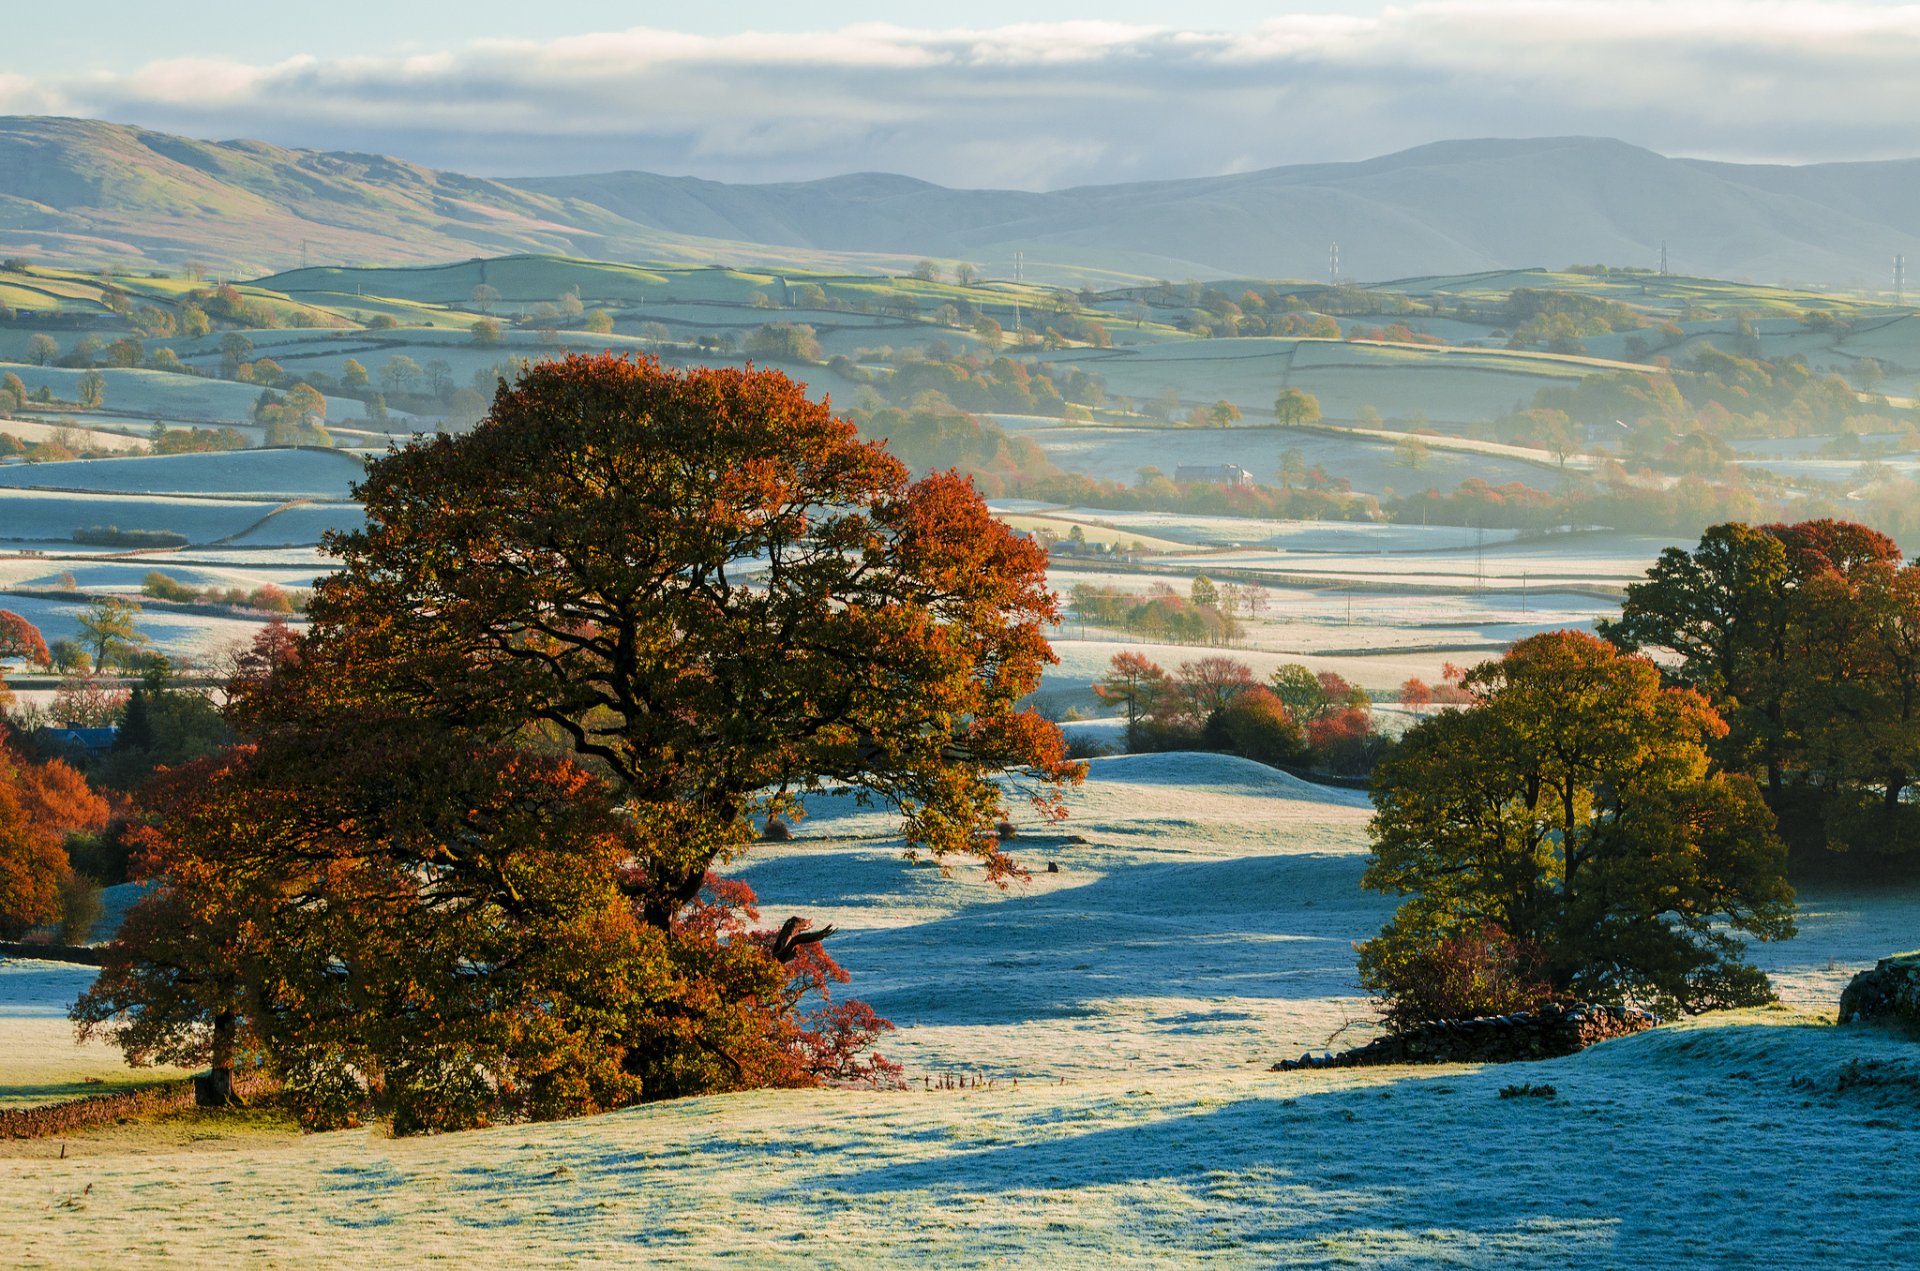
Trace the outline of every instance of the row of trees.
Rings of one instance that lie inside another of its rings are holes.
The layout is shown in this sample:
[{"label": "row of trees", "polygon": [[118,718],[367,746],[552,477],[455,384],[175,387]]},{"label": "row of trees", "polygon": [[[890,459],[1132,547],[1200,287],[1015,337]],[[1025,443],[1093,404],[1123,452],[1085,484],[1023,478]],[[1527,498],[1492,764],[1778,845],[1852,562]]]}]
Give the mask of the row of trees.
[{"label": "row of trees", "polygon": [[1190,644],[1221,645],[1233,643],[1240,634],[1239,615],[1245,605],[1240,587],[1228,583],[1226,593],[1203,575],[1196,579],[1188,597],[1181,597],[1165,584],[1159,584],[1143,594],[1109,586],[1086,584],[1074,586],[1070,598],[1071,610],[1080,620],[1156,641]]},{"label": "row of trees", "polygon": [[1299,766],[1335,775],[1354,776],[1367,772],[1387,749],[1387,739],[1373,731],[1369,695],[1333,672],[1314,673],[1301,664],[1282,665],[1263,685],[1247,665],[1220,655],[1184,663],[1172,674],[1140,653],[1124,652],[1113,656],[1107,675],[1093,687],[1100,699],[1123,707],[1127,721],[1126,744],[1130,752],[1198,749],[1228,752],[1274,766]]},{"label": "row of trees", "polygon": [[1920,573],[1887,537],[1852,522],[1818,520],[1791,524],[1711,526],[1694,549],[1671,548],[1628,593],[1619,619],[1601,624],[1602,639],[1567,631],[1534,637],[1463,677],[1470,704],[1420,723],[1375,773],[1374,853],[1366,885],[1411,897],[1360,957],[1363,980],[1386,997],[1391,1022],[1510,1010],[1556,998],[1640,1003],[1687,1012],[1769,1000],[1767,978],[1745,960],[1742,936],[1771,941],[1793,934],[1793,893],[1785,880],[1790,848],[1803,864],[1870,880],[1911,868],[1920,842]]},{"label": "row of trees", "polygon": [[1727,731],[1713,746],[1717,765],[1759,780],[1789,842],[1809,861],[1831,852],[1850,853],[1857,873],[1920,848],[1920,810],[1912,796],[1920,777],[1920,567],[1905,563],[1892,539],[1850,521],[1818,520],[1791,524],[1711,526],[1693,550],[1670,548],[1626,597],[1620,619],[1603,625],[1604,634],[1624,649],[1653,649],[1674,658],[1670,679],[1700,693],[1726,719]]}]

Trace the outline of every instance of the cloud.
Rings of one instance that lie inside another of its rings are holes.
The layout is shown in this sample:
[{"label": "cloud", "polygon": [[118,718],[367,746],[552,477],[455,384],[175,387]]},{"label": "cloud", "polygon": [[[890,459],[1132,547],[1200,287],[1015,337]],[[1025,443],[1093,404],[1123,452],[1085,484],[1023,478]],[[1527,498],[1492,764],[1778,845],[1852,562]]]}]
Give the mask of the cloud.
[{"label": "cloud", "polygon": [[538,42],[488,40],[414,57],[294,58],[263,66],[210,58],[154,63],[131,73],[62,80],[0,75],[0,108],[87,114],[208,137],[255,136],[289,145],[394,152],[421,162],[496,176],[636,168],[733,180],[789,180],[859,170],[897,171],[952,185],[1038,188],[1207,174],[1294,162],[1356,159],[1439,139],[1482,136],[1611,135],[1670,154],[1776,161],[1888,157],[1915,153],[1909,122],[1920,115],[1920,7],[1839,0],[1704,0],[1682,4],[1644,0],[1427,0],[1365,14],[1288,15],[1249,31],[1213,32],[1107,22],[1036,23],[981,29],[861,25],[806,33],[703,36],[646,28]]}]

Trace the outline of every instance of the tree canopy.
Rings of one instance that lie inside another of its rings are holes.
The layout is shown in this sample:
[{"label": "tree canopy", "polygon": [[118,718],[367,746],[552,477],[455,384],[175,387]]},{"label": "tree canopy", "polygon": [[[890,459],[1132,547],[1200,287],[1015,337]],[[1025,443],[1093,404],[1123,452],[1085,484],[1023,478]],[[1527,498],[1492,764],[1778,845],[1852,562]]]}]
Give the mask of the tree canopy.
[{"label": "tree canopy", "polygon": [[28,757],[0,724],[0,939],[13,940],[32,927],[57,921],[63,916],[63,888],[73,874],[62,844],[68,833],[100,830],[107,821],[108,806],[73,768],[60,760],[38,761]]},{"label": "tree canopy", "polygon": [[468,434],[419,442],[377,465],[359,492],[369,514],[366,530],[332,540],[343,568],[318,589],[310,606],[318,648],[351,661],[365,690],[500,735],[533,721],[554,728],[579,757],[604,766],[623,795],[687,848],[681,866],[658,863],[662,902],[689,900],[712,860],[744,842],[754,815],[781,811],[793,794],[845,781],[899,804],[912,842],[938,852],[983,853],[997,877],[1011,867],[980,834],[1000,818],[1000,772],[1027,777],[1046,808],[1071,774],[1054,727],[1017,707],[1051,658],[1041,627],[1058,616],[1039,547],[996,521],[964,479],[941,473],[912,483],[898,462],[776,372],[663,369],[654,362],[605,356],[540,363],[499,393],[489,417]]},{"label": "tree canopy", "polygon": [[1726,719],[1730,731],[1713,749],[1718,763],[1761,780],[1788,840],[1806,859],[1820,859],[1827,849],[1860,849],[1859,861],[1920,849],[1920,815],[1906,798],[1920,774],[1920,575],[1886,536],[1849,522],[1822,520],[1789,525],[1722,524],[1708,528],[1695,549],[1668,548],[1642,582],[1630,586],[1619,620],[1601,625],[1602,633],[1618,647],[1669,652],[1668,680],[1700,690]]},{"label": "tree canopy", "polygon": [[343,567],[317,589],[305,638],[270,629],[231,685],[229,715],[249,744],[204,767],[153,832],[137,871],[155,885],[119,954],[75,1014],[140,1056],[260,1057],[281,1074],[308,1125],[346,1124],[371,1105],[406,1130],[476,1124],[496,1116],[554,1116],[674,1095],[881,1072],[860,1053],[886,1025],[861,1004],[827,998],[840,973],[803,917],[760,930],[751,891],[713,869],[745,848],[762,817],[795,815],[806,792],[847,787],[900,808],[914,849],[977,856],[998,880],[1019,872],[993,836],[1009,784],[1057,816],[1060,786],[1079,777],[1052,725],[1017,707],[1051,656],[1040,630],[1056,615],[1040,549],[991,518],[976,492],[951,474],[911,482],[901,465],[776,372],[689,370],[608,355],[540,363],[499,389],[490,415],[468,434],[422,440],[375,464],[361,491],[368,527],[329,541]]},{"label": "tree canopy", "polygon": [[1784,851],[1765,805],[1749,778],[1710,770],[1707,747],[1726,727],[1704,698],[1691,690],[1662,686],[1656,666],[1582,633],[1563,631],[1531,637],[1465,676],[1472,704],[1418,723],[1376,771],[1372,859],[1363,882],[1373,889],[1410,895],[1380,936],[1362,948],[1362,972],[1368,985],[1392,995],[1403,967],[1436,943],[1492,929],[1539,953],[1535,972],[1555,992],[1603,1002],[1638,1002],[1687,1011],[1767,999],[1766,977],[1743,961],[1736,931],[1771,940],[1792,934],[1792,892],[1784,880]]},{"label": "tree canopy", "polygon": [[1297,426],[1318,422],[1321,417],[1321,404],[1315,395],[1300,389],[1290,387],[1282,390],[1277,396],[1274,409],[1277,421],[1282,425]]}]

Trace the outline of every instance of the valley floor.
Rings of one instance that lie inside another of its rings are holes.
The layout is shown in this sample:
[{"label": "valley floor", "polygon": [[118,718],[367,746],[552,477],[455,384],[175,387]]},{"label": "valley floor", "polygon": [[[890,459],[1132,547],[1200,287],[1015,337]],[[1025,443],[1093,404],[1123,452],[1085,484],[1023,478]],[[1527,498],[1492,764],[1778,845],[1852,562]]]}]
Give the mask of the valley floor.
[{"label": "valley floor", "polygon": [[[1789,1005],[1674,1025],[1544,1064],[1279,1074],[1273,1060],[1365,1040],[1370,1016],[1354,981],[1351,942],[1371,935],[1393,906],[1357,887],[1364,856],[1366,801],[1223,756],[1165,755],[1098,760],[1067,824],[1019,840],[1035,882],[1012,893],[901,861],[888,817],[820,800],[793,843],[758,853],[746,869],[771,924],[796,911],[833,921],[856,991],[902,1026],[882,1051],[907,1064],[908,1090],[767,1092],[660,1104],[593,1119],[402,1141],[364,1130],[301,1138],[265,1125],[188,1119],[53,1142],[0,1145],[0,1231],[9,1263],[21,1266],[562,1264],[804,1266],[1402,1266],[1896,1265],[1920,1244],[1907,1174],[1920,1147],[1920,1044],[1823,1021],[1845,977],[1920,931],[1920,894],[1807,895],[1799,939],[1761,952]],[[53,1026],[49,1003],[70,987],[51,975],[0,1000],[0,1037]],[[1553,1085],[1553,1098],[1499,1096],[1513,1084]]]}]

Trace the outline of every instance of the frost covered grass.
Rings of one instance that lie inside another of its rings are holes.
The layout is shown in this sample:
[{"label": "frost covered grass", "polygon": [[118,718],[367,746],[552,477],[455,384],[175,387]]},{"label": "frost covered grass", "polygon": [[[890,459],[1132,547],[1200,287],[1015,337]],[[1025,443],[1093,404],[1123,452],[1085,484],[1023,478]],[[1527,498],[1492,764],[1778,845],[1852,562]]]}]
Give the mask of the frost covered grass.
[{"label": "frost covered grass", "polygon": [[231,541],[235,545],[255,547],[293,547],[319,544],[327,531],[350,532],[364,527],[367,518],[357,503],[330,502],[305,504],[281,509],[257,525],[233,537]]},{"label": "frost covered grass", "polygon": [[[1473,548],[1477,533],[1470,528],[1383,522],[1345,522],[1266,519],[1159,512],[1056,507],[1022,500],[992,503],[997,512],[1002,506],[1030,513],[1042,512],[1051,519],[1110,529],[1135,536],[1155,535],[1184,544],[1215,546],[1238,544],[1316,552],[1369,554]],[[1482,536],[1486,544],[1497,545],[1518,537],[1515,530],[1487,530]]]},{"label": "frost covered grass", "polygon": [[1456,530],[1453,548],[1416,553],[1356,555],[1350,553],[1252,548],[1209,554],[1205,563],[1216,570],[1322,580],[1331,585],[1394,582],[1471,592],[1487,584],[1509,587],[1599,586],[1616,588],[1641,579],[1669,540],[1625,535],[1572,535],[1517,543],[1476,546],[1473,532]]},{"label": "frost covered grass", "polygon": [[[1001,893],[964,866],[951,877],[901,860],[892,817],[844,798],[817,797],[791,844],[759,846],[744,866],[769,921],[804,912],[843,927],[832,943],[865,995],[902,1027],[883,1049],[908,1065],[909,1090],[765,1092],[654,1105],[584,1120],[405,1141],[365,1130],[300,1138],[244,1122],[184,1122],[92,1134],[0,1148],[0,1228],[15,1266],[159,1265],[240,1259],[284,1266],[508,1265],[981,1266],[1375,1266],[1897,1265],[1920,1237],[1905,1174],[1920,1140],[1920,1046],[1783,1009],[1706,1018],[1542,1064],[1276,1074],[1272,1060],[1366,1036],[1349,942],[1371,935],[1392,906],[1356,886],[1364,858],[1366,801],[1227,757],[1165,754],[1097,760],[1064,826],[1021,825],[1012,845],[1036,872],[1031,887]],[[1800,939],[1765,952],[1791,999],[1829,1011],[1831,980],[1911,941],[1920,896],[1810,894]],[[86,973],[26,970],[5,1029],[54,1017]],[[1554,1098],[1500,1099],[1509,1084],[1553,1085]],[[955,1091],[926,1080],[957,1071],[992,1083]]]},{"label": "frost covered grass", "polygon": [[7,417],[0,419],[0,431],[27,443],[38,443],[57,439],[63,436],[76,436],[87,446],[94,449],[119,451],[144,449],[148,443],[144,437],[93,428],[85,428],[63,423],[45,422]]},{"label": "frost covered grass", "polygon": [[[249,384],[158,370],[102,368],[98,371],[105,379],[105,404],[111,411],[148,421],[156,418],[186,422],[222,422],[248,419],[259,390]],[[76,401],[81,370],[18,363],[5,365],[5,370],[18,375],[31,393],[46,388],[62,401]],[[357,411],[360,404],[352,399],[330,398],[328,416],[345,418],[350,410]],[[74,421],[84,427],[87,416],[77,416]]]},{"label": "frost covered grass", "polygon": [[92,969],[61,963],[0,959],[0,1108],[24,1107],[99,1094],[183,1075],[172,1069],[130,1070],[115,1049],[100,1043],[77,1044],[71,1023],[66,1019],[66,1006],[93,980]]},{"label": "frost covered grass", "polygon": [[[1396,444],[1350,435],[1273,427],[1177,428],[1068,425],[995,415],[1014,425],[1012,430],[1033,440],[1060,469],[1135,484],[1143,467],[1155,466],[1171,477],[1180,464],[1240,464],[1265,485],[1275,482],[1284,451],[1298,449],[1309,467],[1319,466],[1330,476],[1348,478],[1358,490],[1381,494],[1390,488],[1403,493],[1431,488],[1450,490],[1469,478],[1480,477],[1497,486],[1516,480],[1538,489],[1549,486],[1555,477],[1539,465],[1509,457],[1431,448],[1418,469],[1408,468]],[[1269,383],[1247,404],[1270,412],[1278,381]],[[1141,395],[1149,400],[1158,389],[1151,386]]]},{"label": "frost covered grass", "polygon": [[[215,615],[177,611],[156,606],[144,609],[137,617],[138,628],[152,639],[151,647],[171,657],[186,657],[198,660],[250,643],[265,620],[257,617]],[[85,608],[84,602],[43,599],[0,592],[0,607],[15,611],[39,628],[47,641],[79,638],[78,618]]]},{"label": "frost covered grass", "polygon": [[365,476],[365,465],[351,454],[311,448],[279,448],[208,453],[81,460],[0,467],[0,486],[136,494],[197,494],[282,500],[296,497],[350,499],[352,484]]},{"label": "frost covered grass", "polygon": [[267,516],[277,506],[274,502],[174,496],[72,493],[0,488],[0,532],[10,541],[37,543],[70,541],[74,530],[91,526],[116,526],[124,530],[169,531],[185,535],[190,542],[205,543],[240,532]]}]

